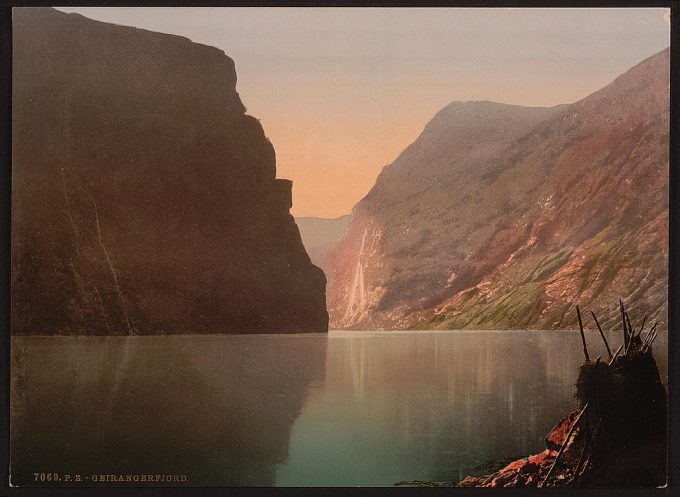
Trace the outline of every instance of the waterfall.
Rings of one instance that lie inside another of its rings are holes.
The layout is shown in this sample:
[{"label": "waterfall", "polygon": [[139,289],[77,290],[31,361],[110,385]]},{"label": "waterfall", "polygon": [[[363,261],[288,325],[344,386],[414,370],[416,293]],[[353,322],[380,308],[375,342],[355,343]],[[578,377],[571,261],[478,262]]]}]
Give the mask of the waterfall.
[{"label": "waterfall", "polygon": [[95,224],[98,242],[102,249],[111,272],[115,287],[120,300],[127,328],[130,335],[135,334],[129,320],[127,305],[118,280],[117,274],[113,265],[107,249],[103,241],[97,206],[92,196],[89,196],[94,209],[95,219]]},{"label": "waterfall", "polygon": [[362,260],[367,232],[367,228],[365,228],[363,233],[361,245],[357,260],[357,264],[354,273],[353,279],[350,288],[350,293],[348,301],[347,308],[344,318],[346,320],[357,317],[359,315],[364,312],[368,305],[365,285],[363,268],[361,258]]},{"label": "waterfall", "polygon": [[64,169],[63,166],[60,170],[61,180],[63,189],[63,193],[65,201],[65,210],[69,223],[70,228],[73,232],[73,238],[75,250],[75,256],[74,261],[77,262],[80,256],[80,247],[79,236],[77,226],[74,218],[71,211],[71,206],[72,202],[68,194],[68,190],[65,177]]}]

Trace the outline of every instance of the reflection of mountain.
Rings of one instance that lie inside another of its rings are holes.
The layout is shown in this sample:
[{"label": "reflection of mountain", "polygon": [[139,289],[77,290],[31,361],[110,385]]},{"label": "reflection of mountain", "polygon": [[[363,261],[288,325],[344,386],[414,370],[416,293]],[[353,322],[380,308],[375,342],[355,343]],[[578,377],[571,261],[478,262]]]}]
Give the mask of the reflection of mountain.
[{"label": "reflection of mountain", "polygon": [[291,442],[291,458],[280,474],[279,484],[298,485],[303,478],[311,485],[390,485],[403,480],[421,479],[439,481],[455,481],[459,474],[479,464],[540,447],[544,435],[564,411],[573,408],[572,390],[575,368],[572,355],[580,354],[578,342],[565,340],[569,353],[556,354],[555,337],[538,337],[491,334],[451,334],[425,333],[384,336],[345,337],[329,336],[325,384],[309,398],[305,410],[295,425]]},{"label": "reflection of mountain", "polygon": [[386,167],[367,196],[355,206],[347,233],[340,245],[327,251],[328,303],[332,328],[554,328],[574,325],[573,303],[596,309],[607,325],[617,317],[616,302],[621,296],[638,315],[648,312],[662,319],[666,312],[668,225],[669,55],[668,49],[635,66],[608,86],[578,102],[549,109],[520,107],[488,102],[455,102],[438,113],[419,137],[394,163]]},{"label": "reflection of mountain", "polygon": [[[575,409],[574,386],[583,354],[578,332],[541,333],[507,331],[503,332],[404,332],[380,334],[352,332],[334,332],[328,337],[325,383],[313,389],[292,431],[290,457],[279,473],[278,485],[390,485],[405,480],[458,481],[480,464],[539,451],[545,447],[543,438],[564,414]],[[664,380],[667,384],[666,337],[663,333],[655,351]],[[607,353],[596,331],[586,335],[592,357]],[[622,337],[618,331],[608,334],[609,343],[619,345]]]},{"label": "reflection of mountain", "polygon": [[245,335],[229,337],[191,336],[120,338],[58,338],[59,344],[37,337],[15,339],[13,357],[12,480],[14,484],[33,484],[33,472],[38,468],[83,474],[170,473],[187,474],[192,485],[273,485],[277,467],[287,459],[290,430],[301,410],[309,387],[324,380],[326,336],[311,335],[282,340],[274,336]]},{"label": "reflection of mountain", "polygon": [[235,63],[220,50],[191,42],[185,38],[99,22],[45,8],[16,8],[13,17],[13,68],[12,315],[14,333],[75,333],[120,334],[168,332],[271,332],[326,331],[324,274],[309,261],[291,214],[291,182],[276,179],[275,152],[257,119],[247,115],[236,90]]}]

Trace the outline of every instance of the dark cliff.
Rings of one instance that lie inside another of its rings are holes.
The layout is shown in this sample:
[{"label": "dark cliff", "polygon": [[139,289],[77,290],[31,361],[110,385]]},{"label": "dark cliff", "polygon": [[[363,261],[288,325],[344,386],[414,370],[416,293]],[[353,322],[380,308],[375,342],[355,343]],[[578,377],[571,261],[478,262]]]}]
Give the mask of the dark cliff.
[{"label": "dark cliff", "polygon": [[12,244],[12,317],[14,333],[84,333],[117,334],[171,332],[309,332],[327,330],[324,274],[309,261],[290,210],[291,182],[276,179],[275,153],[258,120],[246,114],[236,89],[235,63],[220,50],[191,42],[185,38],[99,22],[45,8],[14,9]]},{"label": "dark cliff", "polygon": [[669,87],[669,50],[665,50],[632,68],[609,85],[576,103],[546,109],[521,107],[488,102],[456,102],[443,109],[394,163],[384,168],[371,191],[355,208],[344,240],[324,253],[328,279],[328,303],[332,327],[361,329],[404,328],[486,329],[529,328],[549,329],[576,326],[573,304],[598,311],[607,325],[618,321],[618,298],[622,298],[635,312],[667,315]]}]

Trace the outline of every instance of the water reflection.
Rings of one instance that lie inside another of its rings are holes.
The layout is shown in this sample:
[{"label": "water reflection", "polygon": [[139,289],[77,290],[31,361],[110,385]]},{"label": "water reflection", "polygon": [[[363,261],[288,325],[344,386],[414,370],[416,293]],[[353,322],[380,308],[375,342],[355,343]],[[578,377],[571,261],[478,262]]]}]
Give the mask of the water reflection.
[{"label": "water reflection", "polygon": [[253,336],[225,337],[105,337],[71,338],[20,338],[13,341],[14,363],[12,464],[13,484],[32,484],[34,471],[54,471],[62,473],[186,473],[193,485],[273,485],[276,467],[287,459],[290,428],[300,412],[308,386],[323,380],[326,342],[320,337],[296,337],[292,340]]},{"label": "water reflection", "polygon": [[[522,456],[544,449],[543,438],[557,421],[577,406],[573,396],[573,385],[582,354],[578,334],[553,332],[483,332],[376,333],[364,334],[348,332],[332,333],[329,338],[325,384],[314,391],[292,431],[290,459],[279,471],[276,484],[286,486],[310,485],[321,486],[389,485],[405,480],[455,481],[474,471],[479,465],[513,456]],[[589,335],[592,356],[604,354],[604,347],[595,335]]]},{"label": "water reflection", "polygon": [[[20,338],[13,339],[12,432],[12,471],[14,484],[33,484],[33,471],[96,473],[187,473],[193,486],[260,486],[389,485],[402,480],[452,481],[461,478],[483,463],[542,450],[544,436],[559,419],[575,407],[572,387],[582,354],[578,334],[554,332],[465,332],[406,332],[384,333],[334,332],[324,335]],[[589,336],[592,357],[604,353],[595,334]],[[667,379],[665,353],[657,354],[663,377]],[[657,350],[665,348],[665,336],[660,336]]]}]

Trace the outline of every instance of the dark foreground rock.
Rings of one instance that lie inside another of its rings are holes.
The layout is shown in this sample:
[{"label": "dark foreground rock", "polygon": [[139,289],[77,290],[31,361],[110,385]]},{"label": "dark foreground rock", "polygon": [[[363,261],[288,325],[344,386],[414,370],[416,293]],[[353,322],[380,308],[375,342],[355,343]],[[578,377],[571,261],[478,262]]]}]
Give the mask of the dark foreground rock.
[{"label": "dark foreground rock", "polygon": [[74,333],[121,334],[172,332],[326,332],[325,275],[310,262],[291,214],[291,181],[276,179],[275,153],[258,120],[246,114],[236,89],[234,62],[219,49],[190,42],[186,38],[104,23],[46,8],[14,8],[13,109],[12,316],[13,333],[67,334]]},{"label": "dark foreground rock", "polygon": [[457,487],[554,487],[645,488],[663,486],[666,482],[666,394],[650,347],[645,347],[641,339],[634,337],[628,353],[617,357],[609,364],[600,360],[586,362],[581,368],[577,385],[577,396],[581,404],[580,409],[563,418],[546,437],[546,448],[543,452],[514,461],[493,474],[481,477],[469,476],[458,483]]}]

